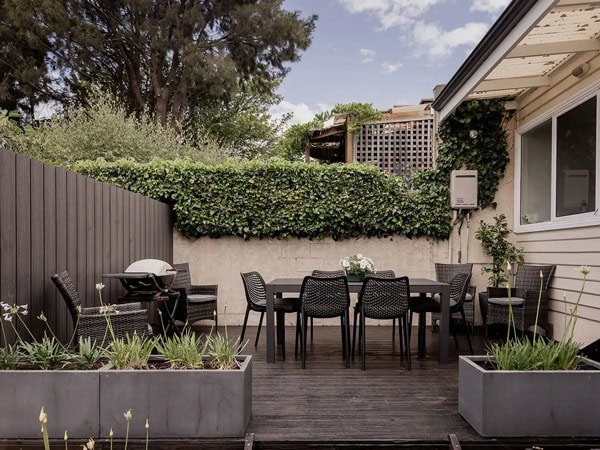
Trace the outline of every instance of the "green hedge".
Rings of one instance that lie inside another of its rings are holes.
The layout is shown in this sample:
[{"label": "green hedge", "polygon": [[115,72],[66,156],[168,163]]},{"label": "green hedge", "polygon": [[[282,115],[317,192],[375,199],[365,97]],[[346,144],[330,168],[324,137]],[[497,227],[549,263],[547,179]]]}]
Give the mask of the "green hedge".
[{"label": "green hedge", "polygon": [[155,160],[149,163],[137,163],[130,161],[107,162],[99,161],[77,163],[75,170],[92,177],[171,204],[175,215],[175,226],[187,237],[218,236],[237,236],[245,238],[294,237],[347,239],[362,236],[375,236],[380,237],[392,235],[424,236],[436,239],[446,239],[451,229],[447,185],[436,183],[420,183],[418,191],[410,192],[399,178],[387,175],[372,167],[357,164],[349,165],[339,164],[327,165],[281,162],[268,162],[228,163],[210,166],[179,160],[171,161]]}]

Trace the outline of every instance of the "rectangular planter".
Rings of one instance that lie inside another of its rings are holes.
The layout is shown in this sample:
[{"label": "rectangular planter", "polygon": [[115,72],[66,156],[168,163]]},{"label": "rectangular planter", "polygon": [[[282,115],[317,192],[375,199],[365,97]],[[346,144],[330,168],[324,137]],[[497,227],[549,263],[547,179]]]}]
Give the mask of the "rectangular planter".
[{"label": "rectangular planter", "polygon": [[0,371],[0,439],[12,439],[41,438],[39,419],[40,410],[43,406],[48,416],[47,426],[50,438],[62,440],[65,430],[68,430],[69,437],[81,439],[98,436],[99,432],[99,370],[83,371],[62,371],[16,370],[14,371]]},{"label": "rectangular planter", "polygon": [[591,370],[557,371],[510,371],[486,370],[478,364],[487,361],[487,356],[461,356],[459,363],[459,412],[480,435],[487,437],[600,437],[600,364],[592,360],[584,359],[586,365],[596,368]]},{"label": "rectangular planter", "polygon": [[107,437],[111,427],[117,437],[124,438],[127,424],[122,414],[131,409],[133,418],[130,424],[130,438],[145,438],[145,420],[149,419],[150,428],[149,432],[150,438],[243,437],[250,419],[252,404],[252,365],[251,356],[239,356],[242,368],[233,370],[111,370],[102,373],[100,377],[100,437]]}]

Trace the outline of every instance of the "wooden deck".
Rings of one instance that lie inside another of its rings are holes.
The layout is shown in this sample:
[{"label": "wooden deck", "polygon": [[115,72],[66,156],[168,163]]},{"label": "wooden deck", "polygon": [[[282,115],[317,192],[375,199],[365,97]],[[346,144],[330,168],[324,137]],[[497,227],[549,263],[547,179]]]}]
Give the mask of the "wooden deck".
[{"label": "wooden deck", "polygon": [[[367,370],[362,372],[358,356],[349,369],[345,368],[342,359],[340,331],[338,327],[315,327],[313,344],[309,344],[306,370],[301,369],[301,361],[294,358],[294,329],[288,326],[286,337],[286,361],[282,361],[279,354],[275,365],[266,364],[265,336],[261,335],[258,347],[254,347],[255,328],[246,334],[249,342],[244,353],[253,354],[253,413],[248,429],[248,433],[254,433],[255,448],[263,449],[336,448],[449,448],[448,434],[456,434],[463,448],[525,448],[533,445],[545,448],[564,448],[568,444],[582,448],[600,447],[600,440],[589,442],[570,440],[545,439],[502,441],[481,438],[458,413],[458,354],[452,342],[450,346],[450,365],[439,365],[437,358],[437,334],[427,333],[427,356],[419,361],[416,356],[416,333],[412,339],[413,355],[411,372],[406,369],[405,360],[401,362],[398,341],[394,347],[391,340],[391,327],[368,327],[367,332]],[[474,345],[475,353],[481,353],[485,344],[484,339],[477,335]],[[460,351],[467,353],[468,348],[465,336],[459,336]],[[230,335],[238,330],[230,328]]]}]

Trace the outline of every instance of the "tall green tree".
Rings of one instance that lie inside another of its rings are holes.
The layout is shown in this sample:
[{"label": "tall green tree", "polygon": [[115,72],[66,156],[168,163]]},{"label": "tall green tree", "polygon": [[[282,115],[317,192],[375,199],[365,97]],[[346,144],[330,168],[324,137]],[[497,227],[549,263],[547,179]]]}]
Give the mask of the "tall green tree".
[{"label": "tall green tree", "polygon": [[272,117],[269,111],[270,107],[281,102],[283,98],[274,92],[281,82],[275,81],[267,92],[260,89],[251,81],[247,86],[238,88],[228,99],[222,99],[206,104],[199,105],[191,108],[189,118],[186,124],[186,133],[192,144],[196,145],[195,138],[207,134],[217,141],[220,145],[231,149],[231,156],[241,159],[263,158],[273,156],[275,148],[284,127],[291,115],[287,115],[279,119]]},{"label": "tall green tree", "polygon": [[71,96],[84,100],[92,86],[97,86],[123,100],[131,112],[139,113],[148,108],[161,123],[182,121],[189,107],[228,97],[239,85],[251,81],[262,91],[270,90],[272,80],[284,77],[289,69],[288,63],[298,61],[302,51],[309,47],[317,16],[301,18],[299,12],[283,10],[282,0],[4,0],[7,19],[11,26],[34,34],[36,47],[45,51],[46,63],[60,75],[64,98]]}]

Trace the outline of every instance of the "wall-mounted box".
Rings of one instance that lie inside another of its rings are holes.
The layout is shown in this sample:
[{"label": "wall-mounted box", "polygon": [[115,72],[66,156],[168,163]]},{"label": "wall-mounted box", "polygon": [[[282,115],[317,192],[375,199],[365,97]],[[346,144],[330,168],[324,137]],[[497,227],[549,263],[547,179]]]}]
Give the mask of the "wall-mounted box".
[{"label": "wall-mounted box", "polygon": [[478,185],[477,170],[455,170],[451,172],[450,193],[451,207],[454,209],[474,209],[478,208],[478,202],[477,189]]}]

